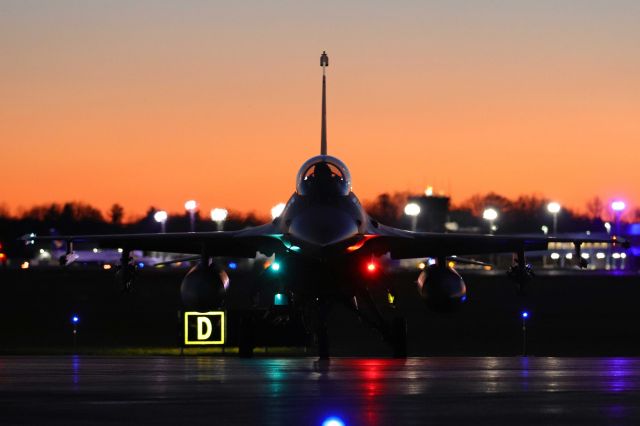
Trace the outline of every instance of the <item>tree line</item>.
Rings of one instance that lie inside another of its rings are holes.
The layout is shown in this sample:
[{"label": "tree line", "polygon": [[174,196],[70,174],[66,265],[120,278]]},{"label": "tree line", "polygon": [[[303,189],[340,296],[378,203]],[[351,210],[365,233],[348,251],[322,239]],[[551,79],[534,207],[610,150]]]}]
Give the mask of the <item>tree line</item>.
[{"label": "tree line", "polygon": [[[33,206],[17,215],[10,215],[6,206],[0,205],[0,242],[10,245],[21,236],[31,232],[41,235],[118,233],[142,233],[159,232],[161,226],[152,218],[157,209],[151,205],[143,216],[131,221],[125,221],[125,208],[115,202],[105,214],[96,207],[80,202],[67,202]],[[484,208],[491,207],[498,211],[497,233],[541,233],[543,225],[551,229],[552,218],[546,208],[550,200],[537,195],[525,195],[512,199],[492,192],[484,195],[475,195],[449,208],[448,220],[457,223],[460,228],[486,231],[487,223],[481,218]],[[612,220],[606,205],[601,199],[595,197],[586,204],[586,214],[563,208],[558,215],[558,232],[604,232],[604,222]],[[412,194],[405,192],[379,194],[375,199],[364,203],[365,208],[373,218],[388,225],[406,228],[407,223],[403,208]],[[265,223],[268,219],[251,213],[231,212],[223,227],[228,231]],[[189,230],[190,216],[186,213],[170,215],[166,224],[166,232],[184,232]],[[196,216],[196,231],[216,231],[216,224],[198,212]],[[640,208],[625,216],[630,221],[640,221]]]}]

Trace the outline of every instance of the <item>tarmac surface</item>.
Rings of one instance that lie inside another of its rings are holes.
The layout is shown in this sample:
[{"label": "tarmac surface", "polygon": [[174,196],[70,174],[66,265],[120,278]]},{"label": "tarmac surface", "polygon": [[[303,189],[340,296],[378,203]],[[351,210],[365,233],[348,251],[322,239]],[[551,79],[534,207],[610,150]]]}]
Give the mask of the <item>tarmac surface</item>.
[{"label": "tarmac surface", "polygon": [[324,363],[312,358],[262,358],[248,359],[186,356],[182,357],[0,356],[0,424],[199,424],[320,425],[333,415],[347,425],[464,424],[485,425],[508,424],[527,424],[640,425],[640,358],[547,358],[527,357],[411,358],[406,360],[339,358]]}]

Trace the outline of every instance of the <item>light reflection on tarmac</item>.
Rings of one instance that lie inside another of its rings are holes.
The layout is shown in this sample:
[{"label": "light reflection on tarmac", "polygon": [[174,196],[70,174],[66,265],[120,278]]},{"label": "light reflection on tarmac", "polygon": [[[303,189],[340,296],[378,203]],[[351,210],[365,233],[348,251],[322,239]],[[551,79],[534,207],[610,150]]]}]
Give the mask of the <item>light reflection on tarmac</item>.
[{"label": "light reflection on tarmac", "polygon": [[463,424],[485,425],[506,424],[601,424],[640,425],[640,358],[412,358],[405,360],[339,358],[324,363],[312,358],[262,358],[247,360],[232,358],[197,357],[104,357],[82,356],[34,357],[0,356],[0,424],[105,424],[109,423],[198,424],[320,425],[329,415],[341,418],[346,425]]}]

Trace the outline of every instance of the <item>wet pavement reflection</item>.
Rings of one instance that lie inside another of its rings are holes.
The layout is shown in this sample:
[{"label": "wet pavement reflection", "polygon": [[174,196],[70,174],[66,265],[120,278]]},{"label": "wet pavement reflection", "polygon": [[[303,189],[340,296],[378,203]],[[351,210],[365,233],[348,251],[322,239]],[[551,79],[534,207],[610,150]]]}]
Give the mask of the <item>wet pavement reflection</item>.
[{"label": "wet pavement reflection", "polygon": [[250,359],[203,357],[94,357],[90,356],[24,357],[0,357],[0,423],[43,423],[74,424],[99,423],[210,424],[323,425],[456,424],[640,424],[640,358],[411,358],[406,360],[345,358],[322,361],[311,358],[272,358]]}]

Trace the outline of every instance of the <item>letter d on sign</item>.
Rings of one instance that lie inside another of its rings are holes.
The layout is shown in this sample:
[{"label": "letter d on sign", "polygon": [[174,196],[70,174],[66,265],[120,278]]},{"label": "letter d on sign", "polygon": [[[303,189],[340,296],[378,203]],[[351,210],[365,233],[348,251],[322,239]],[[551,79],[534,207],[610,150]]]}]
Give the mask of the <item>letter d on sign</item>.
[{"label": "letter d on sign", "polygon": [[225,311],[212,311],[210,312],[184,312],[183,318],[184,320],[184,345],[225,345]]},{"label": "letter d on sign", "polygon": [[[210,319],[206,317],[197,317],[197,340],[208,340],[211,335],[213,329],[212,324]],[[206,333],[204,330],[206,327]]]}]

